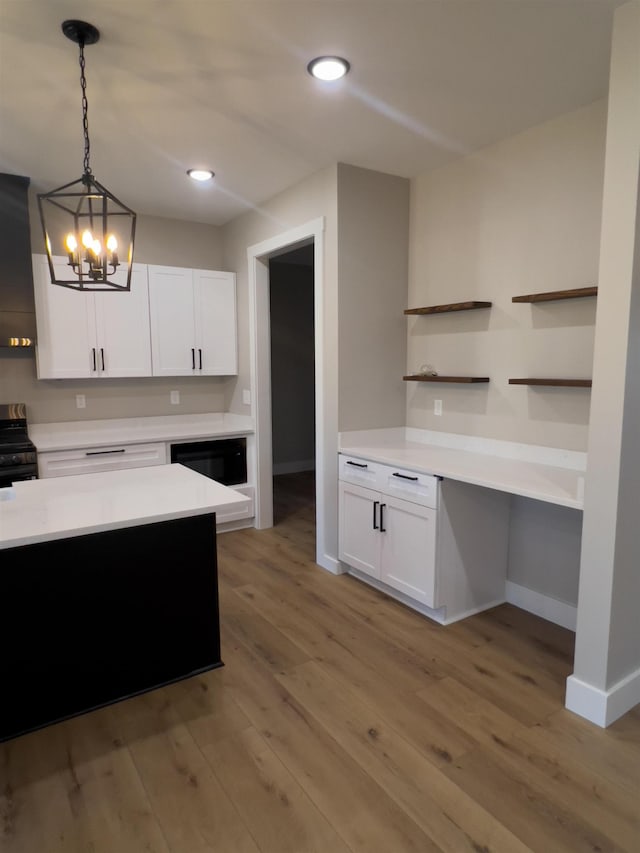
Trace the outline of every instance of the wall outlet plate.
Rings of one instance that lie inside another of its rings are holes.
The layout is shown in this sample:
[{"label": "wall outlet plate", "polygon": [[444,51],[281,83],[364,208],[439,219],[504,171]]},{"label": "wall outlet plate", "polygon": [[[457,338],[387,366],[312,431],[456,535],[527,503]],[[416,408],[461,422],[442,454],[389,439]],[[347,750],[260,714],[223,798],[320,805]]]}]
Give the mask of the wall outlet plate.
[{"label": "wall outlet plate", "polygon": [[82,409],[86,408],[86,398],[84,394],[77,394],[75,400],[76,398],[76,406],[78,409]]},{"label": "wall outlet plate", "polygon": [[442,400],[438,399],[434,400],[434,415],[439,416],[443,415],[442,414]]},{"label": "wall outlet plate", "polygon": [[243,389],[242,394],[242,400],[243,404],[247,405],[251,405],[251,394],[250,390],[246,389]]},{"label": "wall outlet plate", "polygon": [[178,405],[180,402],[180,393],[178,390],[174,390],[170,392],[170,403],[174,405]]}]

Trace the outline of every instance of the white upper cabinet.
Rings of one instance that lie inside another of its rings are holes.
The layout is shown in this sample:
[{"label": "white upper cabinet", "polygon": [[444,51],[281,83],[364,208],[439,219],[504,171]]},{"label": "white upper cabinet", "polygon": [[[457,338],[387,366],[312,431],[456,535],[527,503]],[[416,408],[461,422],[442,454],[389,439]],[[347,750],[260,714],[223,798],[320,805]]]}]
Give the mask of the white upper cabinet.
[{"label": "white upper cabinet", "polygon": [[236,282],[235,273],[149,265],[148,271],[153,376],[207,375],[237,375],[237,345]]},{"label": "white upper cabinet", "polygon": [[[79,292],[72,289],[51,284],[46,255],[33,255],[33,264],[37,330],[36,353],[38,379],[49,379],[140,377],[151,376],[151,353],[147,273],[145,265],[133,264],[131,291],[91,292]],[[64,257],[54,259],[55,265],[66,269],[68,260]]]}]

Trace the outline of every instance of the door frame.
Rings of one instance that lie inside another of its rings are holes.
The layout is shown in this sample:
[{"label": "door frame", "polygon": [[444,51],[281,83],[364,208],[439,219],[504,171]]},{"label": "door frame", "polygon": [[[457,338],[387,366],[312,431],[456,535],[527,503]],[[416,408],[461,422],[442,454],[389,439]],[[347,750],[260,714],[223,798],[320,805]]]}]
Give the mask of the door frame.
[{"label": "door frame", "polygon": [[269,260],[312,241],[314,246],[314,346],[315,368],[315,443],[316,465],[316,563],[333,572],[338,570],[336,561],[328,556],[326,544],[327,488],[325,468],[326,406],[324,387],[324,322],[323,299],[324,217],[319,217],[247,248],[249,295],[251,386],[255,423],[256,488],[255,501],[255,528],[262,529],[273,526],[272,428],[269,281]]}]

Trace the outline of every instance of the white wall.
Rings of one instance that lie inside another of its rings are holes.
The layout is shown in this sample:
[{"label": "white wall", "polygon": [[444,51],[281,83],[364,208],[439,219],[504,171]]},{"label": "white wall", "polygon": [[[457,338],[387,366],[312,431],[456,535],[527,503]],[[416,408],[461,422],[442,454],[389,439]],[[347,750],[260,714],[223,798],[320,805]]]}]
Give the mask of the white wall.
[{"label": "white wall", "polygon": [[[490,383],[469,386],[419,383],[407,383],[407,425],[576,450],[586,450],[590,397],[589,390],[509,386],[508,377],[591,377],[596,302],[593,298],[533,305],[511,303],[514,295],[587,286],[597,284],[606,112],[606,104],[601,101],[521,133],[412,181],[408,308],[472,300],[492,301],[491,309],[408,318],[408,373],[416,372],[422,363],[431,363],[440,374],[490,376]],[[443,400],[443,416],[433,415],[433,399]]]}]

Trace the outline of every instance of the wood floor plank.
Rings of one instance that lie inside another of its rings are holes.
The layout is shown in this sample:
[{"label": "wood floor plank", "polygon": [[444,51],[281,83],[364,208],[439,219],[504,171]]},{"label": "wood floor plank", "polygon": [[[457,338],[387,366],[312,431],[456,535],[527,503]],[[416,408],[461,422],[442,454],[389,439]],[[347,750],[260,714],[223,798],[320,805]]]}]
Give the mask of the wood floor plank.
[{"label": "wood floor plank", "polygon": [[154,730],[147,736],[140,736],[128,744],[134,762],[172,853],[217,853],[228,850],[237,853],[259,853],[259,849],[235,807],[222,787],[184,724],[180,723],[161,731]]},{"label": "wood floor plank", "polygon": [[620,846],[607,836],[601,828],[589,822],[589,799],[584,802],[584,808],[579,812],[568,808],[554,797],[547,784],[541,784],[538,777],[530,773],[529,767],[521,765],[517,766],[501,753],[501,746],[495,748],[481,747],[464,755],[442,771],[501,823],[535,851],[553,851],[557,853],[615,853],[637,853],[637,845],[628,850]]},{"label": "wood floor plank", "polygon": [[203,749],[204,754],[219,782],[238,809],[262,853],[349,853],[349,849],[256,730],[249,728],[234,736],[218,740]]},{"label": "wood floor plank", "polygon": [[[318,663],[337,680],[340,691],[352,691],[360,700],[376,708],[379,713],[435,764],[446,763],[476,745],[475,741],[456,725],[448,715],[433,711],[426,726],[424,708],[415,699],[411,686],[402,685],[392,672],[392,681],[383,678],[374,653],[367,659],[356,657],[343,645],[335,648],[322,626],[290,605],[285,612],[269,597],[252,585],[235,589],[236,594],[244,598],[268,619],[275,619],[283,632],[288,636],[295,637]],[[423,678],[422,684],[437,683],[437,678]]]},{"label": "wood floor plank", "polygon": [[371,708],[338,688],[329,675],[313,661],[275,677],[297,700],[304,709],[318,719],[340,744],[381,787],[390,792],[399,804],[432,839],[437,848],[448,853],[487,849],[509,853],[529,849],[464,793],[435,767],[425,761],[422,755]]},{"label": "wood floor plank", "polygon": [[396,803],[344,750],[275,678],[273,673],[261,663],[252,651],[239,642],[229,652],[229,666],[225,669],[224,678],[236,700],[275,753],[315,805],[327,818],[354,853],[388,853],[395,850],[404,853],[426,853],[437,849],[413,820]]},{"label": "wood floor plank", "polygon": [[614,723],[605,730],[563,708],[532,728],[532,731],[549,752],[567,756],[582,763],[594,774],[622,787],[640,800],[640,745],[634,737],[630,738],[622,736],[623,727],[630,723],[631,734],[635,736],[640,728],[639,721],[633,721],[630,714]]}]

